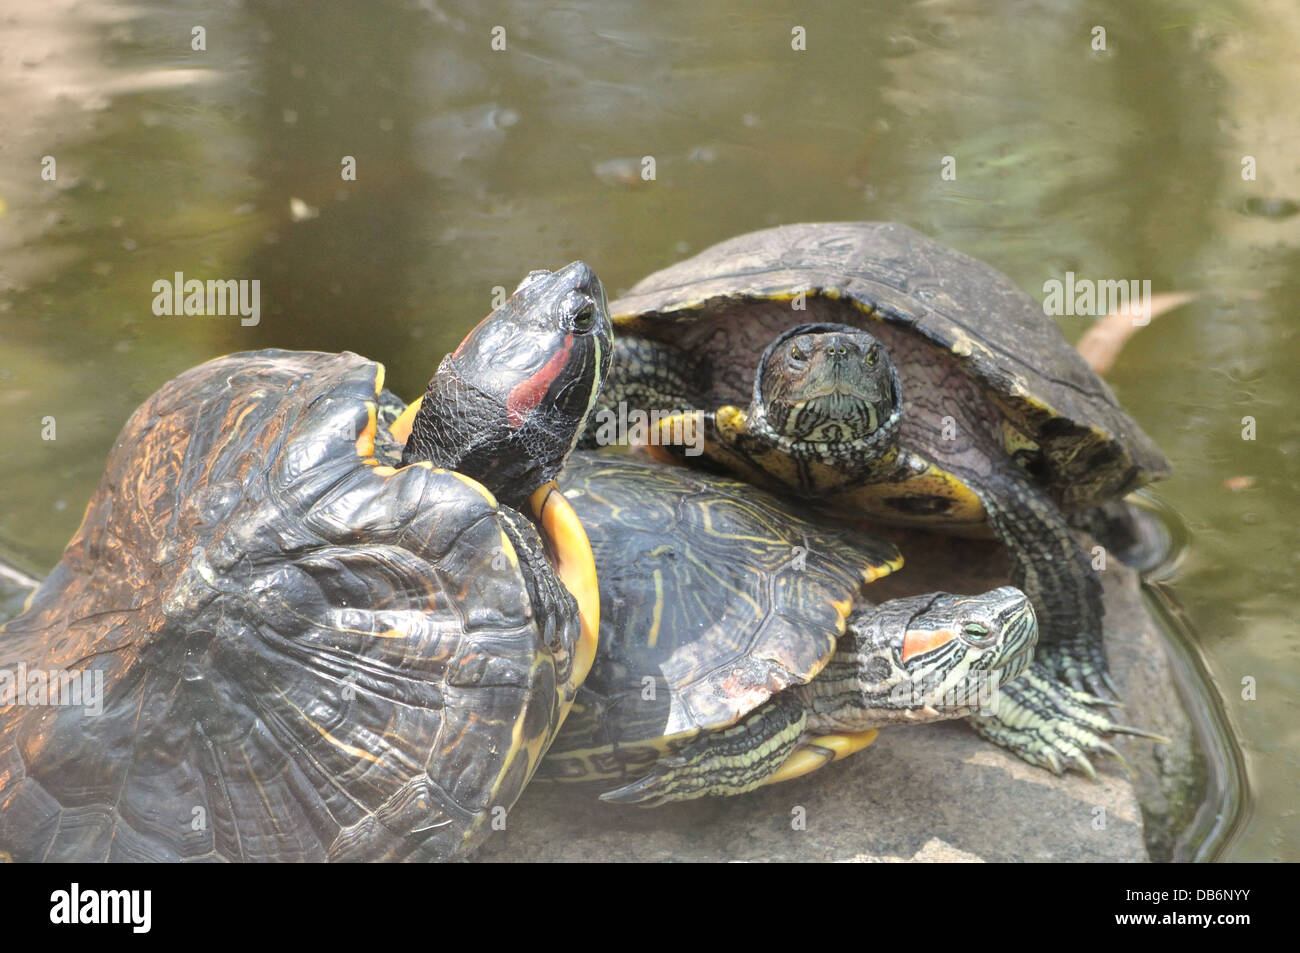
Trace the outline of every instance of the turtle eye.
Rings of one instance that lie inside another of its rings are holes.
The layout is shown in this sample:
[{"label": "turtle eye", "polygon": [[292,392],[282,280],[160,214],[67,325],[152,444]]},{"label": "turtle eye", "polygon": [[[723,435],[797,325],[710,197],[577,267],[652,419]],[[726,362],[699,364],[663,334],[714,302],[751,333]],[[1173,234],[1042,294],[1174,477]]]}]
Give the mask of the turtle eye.
[{"label": "turtle eye", "polygon": [[583,303],[575,313],[573,319],[573,326],[575,330],[580,333],[585,333],[591,331],[595,325],[596,321],[596,317],[594,303],[588,300]]},{"label": "turtle eye", "polygon": [[868,366],[875,366],[878,361],[878,357],[877,348],[873,347],[866,353],[865,362]]},{"label": "turtle eye", "polygon": [[789,356],[792,362],[799,363],[805,362],[808,358],[808,352],[798,344],[793,344],[790,349]]},{"label": "turtle eye", "polygon": [[962,635],[964,640],[974,645],[985,645],[994,641],[996,637],[986,625],[976,622],[969,622],[963,626]]}]

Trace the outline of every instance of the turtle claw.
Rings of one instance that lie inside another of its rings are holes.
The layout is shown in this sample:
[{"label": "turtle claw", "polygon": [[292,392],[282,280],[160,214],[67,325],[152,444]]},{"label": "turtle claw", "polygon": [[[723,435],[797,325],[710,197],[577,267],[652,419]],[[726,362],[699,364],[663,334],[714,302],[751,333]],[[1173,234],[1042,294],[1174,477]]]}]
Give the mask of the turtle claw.
[{"label": "turtle claw", "polygon": [[1034,765],[1046,768],[1059,775],[1071,768],[1097,780],[1094,758],[1112,756],[1129,777],[1133,774],[1131,766],[1103,736],[1128,734],[1160,741],[1168,740],[1153,733],[1113,723],[1098,707],[1118,704],[1072,687],[1041,663],[1035,663],[1027,674],[1001,687],[997,705],[987,713],[974,716],[969,720],[977,732]]},{"label": "turtle claw", "polygon": [[1080,752],[1076,752],[1071,755],[1071,762],[1078,770],[1085,774],[1093,781],[1097,780],[1097,773],[1090,760]]},{"label": "turtle claw", "polygon": [[664,770],[657,770],[639,780],[600,795],[599,800],[608,803],[649,807],[655,807],[670,800],[671,786],[669,782],[671,775],[671,767]]},{"label": "turtle claw", "polygon": [[[1096,697],[1118,703],[1119,693],[1111,679],[1107,676],[1102,679],[1092,678],[1086,680],[1084,690]],[[1104,677],[1107,673],[1102,673]]]},{"label": "turtle claw", "polygon": [[[1134,772],[1130,764],[1122,754],[1110,744],[1103,741],[1097,746],[1097,750],[1112,757],[1116,760],[1127,777],[1131,779],[1134,777]],[[1096,779],[1094,774],[1093,779]]]},{"label": "turtle claw", "polygon": [[1075,694],[1075,700],[1087,705],[1095,707],[1102,707],[1122,709],[1125,705],[1117,699],[1097,695],[1082,689],[1072,689]]},{"label": "turtle claw", "polygon": [[1172,744],[1172,739],[1163,735],[1134,727],[1125,725],[1116,725],[1111,728],[1112,733],[1122,734],[1130,736],[1142,738],[1165,744]]}]

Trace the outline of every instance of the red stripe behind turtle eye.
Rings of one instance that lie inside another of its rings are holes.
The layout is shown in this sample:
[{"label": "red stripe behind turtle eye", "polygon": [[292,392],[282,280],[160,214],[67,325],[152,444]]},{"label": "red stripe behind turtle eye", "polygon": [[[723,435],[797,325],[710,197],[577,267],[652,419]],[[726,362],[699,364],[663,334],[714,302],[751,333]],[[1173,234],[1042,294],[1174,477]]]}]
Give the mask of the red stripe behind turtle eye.
[{"label": "red stripe behind turtle eye", "polygon": [[556,351],[543,367],[510,390],[507,402],[508,418],[512,427],[518,428],[538,405],[562,370],[567,364],[571,355],[573,335],[569,334],[565,336],[564,348]]},{"label": "red stripe behind turtle eye", "polygon": [[910,630],[906,632],[901,653],[901,660],[906,663],[914,656],[928,652],[948,643],[957,637],[955,632],[951,630]]}]

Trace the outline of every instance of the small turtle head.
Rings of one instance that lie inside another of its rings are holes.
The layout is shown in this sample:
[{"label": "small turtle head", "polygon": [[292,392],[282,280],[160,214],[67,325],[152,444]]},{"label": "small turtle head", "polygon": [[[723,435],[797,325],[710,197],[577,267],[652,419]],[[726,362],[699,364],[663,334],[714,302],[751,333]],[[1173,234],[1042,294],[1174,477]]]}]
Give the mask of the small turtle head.
[{"label": "small turtle head", "polygon": [[403,455],[403,465],[424,459],[475,478],[507,504],[516,505],[557,474],[584,428],[610,364],[613,341],[604,288],[587,264],[577,261],[555,272],[540,270],[529,273],[510,297],[470,332],[455,351],[445,357],[425,392]]},{"label": "small turtle head", "polygon": [[1009,586],[972,596],[936,593],[893,600],[873,608],[860,609],[850,617],[847,630],[855,657],[856,687],[854,704],[875,724],[930,721],[975,714],[994,704],[999,686],[1021,674],[1030,662],[1039,631],[1034,611],[1023,591]]},{"label": "small turtle head", "polygon": [[825,445],[828,454],[835,455],[836,449],[864,452],[875,446],[883,449],[892,441],[901,418],[901,390],[898,373],[885,348],[869,333],[843,324],[806,324],[789,329],[772,342],[761,357],[749,417],[783,442]]}]

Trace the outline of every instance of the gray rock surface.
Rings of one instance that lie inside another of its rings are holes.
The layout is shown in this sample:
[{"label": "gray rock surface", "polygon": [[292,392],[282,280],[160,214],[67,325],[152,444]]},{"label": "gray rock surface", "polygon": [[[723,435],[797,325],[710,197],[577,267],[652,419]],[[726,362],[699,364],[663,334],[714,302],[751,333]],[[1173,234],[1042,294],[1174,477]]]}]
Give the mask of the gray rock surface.
[{"label": "gray rock surface", "polygon": [[[1107,607],[1106,640],[1112,673],[1127,703],[1116,719],[1169,735],[1171,746],[1120,736],[1114,743],[1136,771],[1131,780],[1114,761],[1100,765],[1096,783],[1076,772],[1060,777],[1028,765],[983,740],[961,722],[885,729],[867,750],[805,777],[734,798],[709,798],[650,810],[606,805],[595,799],[601,788],[535,782],[507,818],[507,829],[490,840],[476,858],[485,861],[821,861],[875,862],[1082,861],[1136,862],[1148,860],[1147,840],[1160,844],[1165,833],[1144,837],[1144,809],[1159,827],[1180,821],[1179,795],[1165,780],[1192,772],[1195,756],[1189,723],[1176,692],[1161,637],[1144,604],[1136,575],[1113,559],[1102,576]],[[872,586],[872,595],[881,598],[937,589],[975,592],[1006,580],[1005,562],[993,544],[912,535],[898,539],[908,561],[905,570]]]}]

